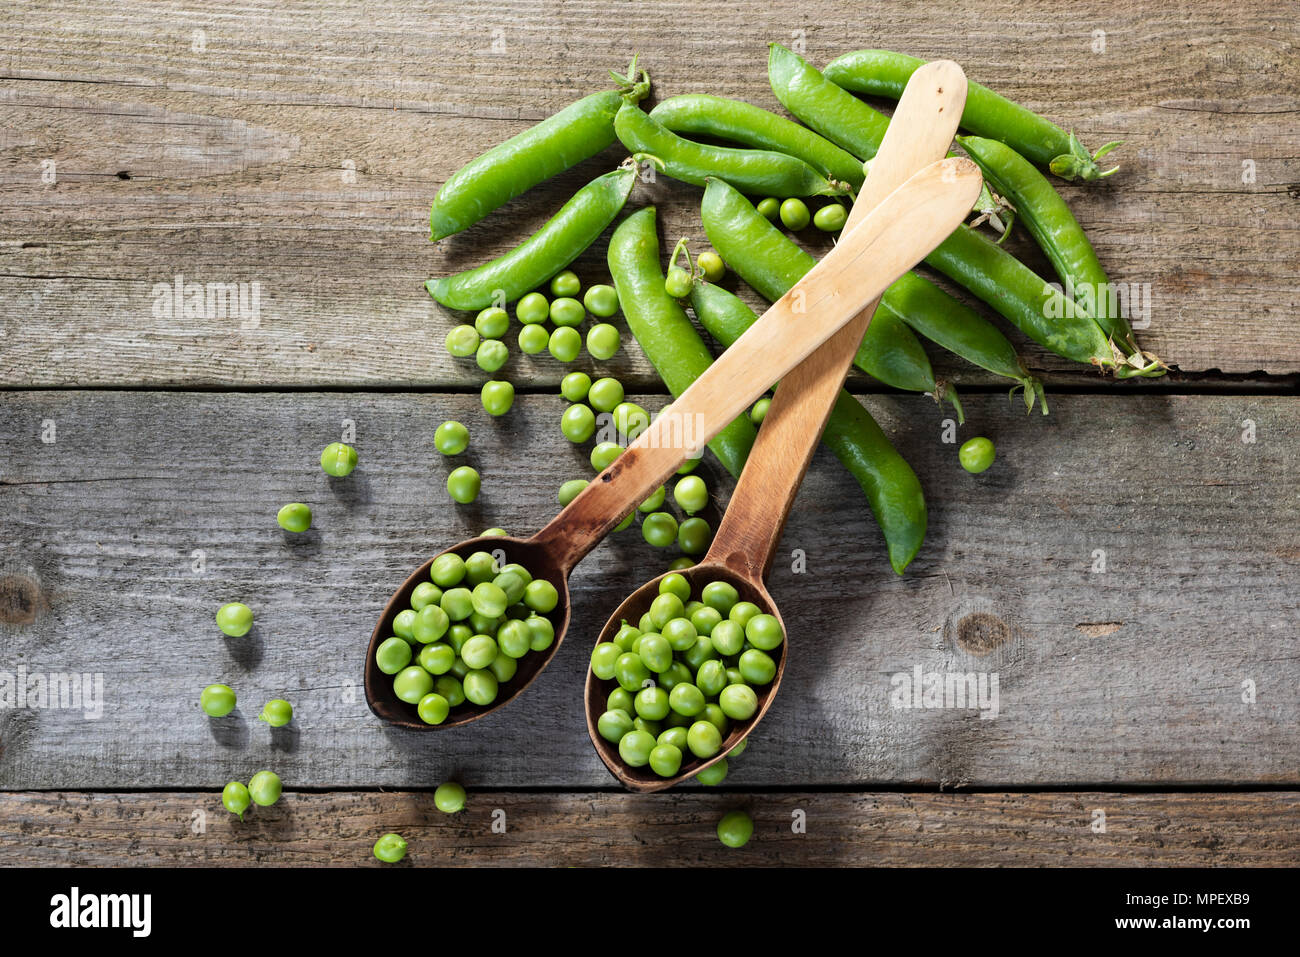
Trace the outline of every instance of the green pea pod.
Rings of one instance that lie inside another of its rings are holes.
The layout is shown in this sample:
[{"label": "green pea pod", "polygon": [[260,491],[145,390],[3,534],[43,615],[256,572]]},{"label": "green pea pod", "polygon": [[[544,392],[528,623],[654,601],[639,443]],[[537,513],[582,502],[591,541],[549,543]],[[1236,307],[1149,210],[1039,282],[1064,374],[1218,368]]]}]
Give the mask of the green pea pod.
[{"label": "green pea pod", "polygon": [[1069,297],[1094,318],[1126,354],[1125,364],[1117,367],[1130,375],[1163,375],[1163,365],[1153,356],[1140,350],[1130,326],[1112,295],[1113,287],[1085,233],[1062,198],[1042,174],[1015,150],[998,141],[980,137],[958,137],[958,141],[980,167],[986,178],[1000,194],[1009,199],[1017,211],[1017,218],[1023,222],[1050,260]]},{"label": "green pea pod", "polygon": [[775,96],[787,110],[814,130],[858,158],[865,160],[875,156],[888,126],[887,118],[851,94],[832,83],[799,56],[778,44],[769,44],[769,81]]},{"label": "green pea pod", "polygon": [[1056,354],[1076,361],[1108,368],[1115,367],[1116,354],[1101,326],[1053,287],[1009,253],[965,226],[961,226],[933,251],[924,261],[966,288],[996,310],[1031,338]]},{"label": "green pea pod", "polygon": [[431,238],[436,241],[465,229],[521,193],[604,150],[615,141],[614,117],[625,101],[643,99],[649,89],[649,78],[644,72],[635,80],[635,58],[626,78],[613,74],[620,82],[620,89],[599,92],[584,98],[470,161],[444,183],[430,207]]},{"label": "green pea pod", "polygon": [[861,187],[865,176],[860,160],[820,135],[785,118],[745,102],[704,94],[686,94],[669,98],[656,105],[649,115],[673,133],[727,140],[752,148],[775,151],[799,158],[827,177],[846,183],[855,190]]},{"label": "green pea pod", "polygon": [[[722,180],[711,179],[705,190],[701,214],[707,237],[714,248],[738,275],[769,301],[778,300],[815,265],[816,260],[765,218],[738,192]],[[915,335],[893,313],[877,313],[869,325],[855,358],[855,365],[880,381],[900,389],[928,393],[938,392],[929,360]]]},{"label": "green pea pod", "polygon": [[636,168],[629,163],[596,179],[580,190],[545,224],[522,244],[495,260],[458,274],[429,280],[426,287],[431,296],[445,307],[462,310],[477,310],[514,300],[540,285],[573,262],[610,224],[624,205],[636,180]]},{"label": "green pea pod", "polygon": [[806,162],[793,156],[768,150],[742,149],[708,145],[683,138],[672,132],[632,103],[625,103],[615,117],[615,131],[620,141],[632,152],[652,155],[661,161],[661,169],[668,176],[701,187],[709,176],[723,177],[744,192],[762,195],[803,196],[843,194],[847,188],[833,183]]},{"label": "green pea pod", "polygon": [[[977,83],[969,82],[961,127],[982,136],[1001,141],[1027,158],[1067,179],[1095,180],[1113,174],[1118,166],[1102,172],[1096,162],[1120,144],[1110,142],[1091,155],[1074,136],[1044,118]],[[828,64],[824,73],[826,79],[847,90],[862,94],[899,99],[912,73],[926,61],[886,50],[862,50],[845,54]]]},{"label": "green pea pod", "polygon": [[[822,440],[851,473],[862,489],[885,538],[891,566],[901,575],[921,547],[927,527],[927,511],[923,492],[918,478],[864,407],[846,390],[841,390],[823,433]],[[729,347],[758,319],[753,311],[735,295],[710,283],[696,283],[691,298],[695,313],[706,330],[724,347]]]},{"label": "green pea pod", "polygon": [[[609,243],[607,261],[629,330],[674,397],[680,395],[712,364],[713,357],[679,302],[665,293],[654,207],[646,207],[631,214],[617,227]],[[756,436],[755,427],[743,414],[725,427],[708,445],[726,469],[737,479]]]}]

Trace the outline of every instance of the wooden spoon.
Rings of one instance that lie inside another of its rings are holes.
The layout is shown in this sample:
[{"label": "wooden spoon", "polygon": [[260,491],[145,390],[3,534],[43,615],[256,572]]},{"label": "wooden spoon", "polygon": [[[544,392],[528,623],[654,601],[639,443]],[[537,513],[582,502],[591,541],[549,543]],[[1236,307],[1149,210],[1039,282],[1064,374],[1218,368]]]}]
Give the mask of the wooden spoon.
[{"label": "wooden spoon", "polygon": [[405,728],[429,730],[459,726],[495,711],[522,693],[545,667],[560,646],[570,618],[567,578],[578,562],[639,503],[775,382],[779,380],[933,249],[959,225],[978,197],[982,178],[970,160],[953,158],[929,165],[902,184],[749,329],[620,455],[544,528],[529,540],[507,537],[474,538],[445,550],[465,557],[477,550],[496,551],[503,560],[523,564],[535,578],[551,582],[560,598],[550,615],[556,639],[544,652],[530,652],[520,659],[516,675],[501,687],[498,699],[486,707],[463,703],[440,726],[421,722],[413,706],[395,697],[391,677],[382,673],[375,662],[376,646],[392,634],[393,618],[408,606],[415,586],[428,579],[433,558],[421,565],[390,598],[371,637],[365,664],[365,691],[369,707],[378,717]]},{"label": "wooden spoon", "polygon": [[[781,381],[712,545],[700,563],[682,572],[696,597],[710,581],[729,581],[743,599],[778,619],[788,637],[789,633],[765,584],[789,510],[877,303],[872,301]],[[967,83],[962,69],[953,61],[935,61],[922,66],[911,76],[846,225],[845,235],[851,237],[898,185],[948,151],[964,106]],[[601,758],[614,775],[630,789],[646,792],[663,790],[721,760],[755,728],[773,702],[782,679],[787,657],[784,642],[776,652],[776,676],[766,687],[758,688],[759,708],[747,721],[733,722],[717,755],[703,761],[686,752],[678,775],[662,778],[647,766],[632,768],[619,757],[618,745],[601,736],[596,725],[615,682],[600,680],[588,669],[585,694],[588,732]],[[637,623],[656,597],[663,574],[629,596],[610,617],[598,640],[611,642],[624,622]]]}]

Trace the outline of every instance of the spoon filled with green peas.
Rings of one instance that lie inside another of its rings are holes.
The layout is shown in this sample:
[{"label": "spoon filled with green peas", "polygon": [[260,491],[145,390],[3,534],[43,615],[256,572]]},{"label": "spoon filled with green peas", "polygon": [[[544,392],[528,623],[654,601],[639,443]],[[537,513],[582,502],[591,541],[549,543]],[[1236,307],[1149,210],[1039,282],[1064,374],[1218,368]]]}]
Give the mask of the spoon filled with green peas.
[{"label": "spoon filled with green peas", "polygon": [[[561,645],[570,618],[569,573],[599,541],[776,381],[786,375],[951,233],[976,201],[982,179],[970,160],[950,159],[928,166],[890,194],[688,388],[553,519],[530,539],[485,535],[457,544],[424,562],[390,597],[372,634],[366,658],[364,680],[367,702],[377,716],[398,726],[422,730],[455,727],[483,717],[515,699],[539,676]],[[750,558],[721,550],[716,539],[711,553],[724,557],[703,567],[728,571],[738,582],[738,595],[763,610],[773,607],[765,592],[745,582]],[[720,536],[751,554],[767,554],[746,539]],[[767,523],[768,502],[750,515]],[[773,458],[774,481],[784,466]]]}]

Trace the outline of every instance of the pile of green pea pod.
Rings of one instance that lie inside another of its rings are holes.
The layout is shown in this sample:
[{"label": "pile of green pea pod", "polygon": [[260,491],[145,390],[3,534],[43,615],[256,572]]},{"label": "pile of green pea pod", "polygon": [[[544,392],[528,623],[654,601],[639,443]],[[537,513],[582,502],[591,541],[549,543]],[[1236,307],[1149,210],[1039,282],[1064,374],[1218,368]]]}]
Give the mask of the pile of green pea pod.
[{"label": "pile of green pea pod", "polygon": [[[674,397],[681,394],[714,359],[685,309],[688,303],[702,327],[725,348],[757,320],[754,311],[716,282],[728,267],[764,298],[775,302],[817,262],[780,227],[838,232],[890,121],[854,94],[897,99],[921,60],[887,51],[860,51],[840,57],[820,72],[788,48],[770,44],[768,76],[776,98],[802,124],[747,103],[707,94],[675,95],[648,112],[640,106],[651,85],[634,61],[615,89],[593,93],[470,162],[446,182],[431,205],[431,236],[436,240],[469,227],[515,196],[619,142],[632,154],[627,162],[582,188],[538,231],[495,261],[425,284],[439,304],[462,311],[499,307],[528,295],[577,259],[619,217],[643,168],[703,188],[700,219],[712,248],[692,261],[684,240],[675,248],[665,277],[653,206],[636,210],[617,226],[608,244],[607,263],[629,330]],[[1077,220],[1038,166],[1066,179],[1097,180],[1115,173],[1097,165],[1118,143],[1088,153],[1073,134],[977,84],[971,82],[957,142],[979,166],[992,193],[981,198],[976,224],[960,227],[925,260],[1050,352],[1121,377],[1162,375],[1167,367],[1139,346],[1125,317],[1109,305],[1107,276]],[[995,324],[914,271],[907,273],[885,293],[854,360],[857,368],[886,385],[950,401],[960,421],[965,417],[952,386],[936,378],[917,334],[985,370],[1006,378],[1031,411],[1036,402],[1048,413],[1042,387]],[[918,552],[926,530],[926,506],[918,478],[862,404],[845,390],[835,405],[822,439],[859,482],[885,538],[892,567],[900,575]],[[1062,285],[1049,283],[974,226],[1002,220],[1022,223],[1047,255]],[[733,476],[740,473],[762,416],[758,408],[720,433],[709,446]],[[820,207],[811,215],[806,201],[815,196]]]}]

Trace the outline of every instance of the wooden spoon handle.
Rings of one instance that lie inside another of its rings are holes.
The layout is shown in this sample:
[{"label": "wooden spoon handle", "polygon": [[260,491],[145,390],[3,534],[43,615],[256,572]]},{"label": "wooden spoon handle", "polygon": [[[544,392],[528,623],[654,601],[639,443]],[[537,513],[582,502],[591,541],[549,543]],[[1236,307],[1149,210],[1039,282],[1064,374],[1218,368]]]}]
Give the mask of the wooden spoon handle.
[{"label": "wooden spoon handle", "polygon": [[948,236],[962,221],[977,199],[982,182],[977,166],[967,159],[952,158],[931,164],[898,187],[800,281],[775,303],[608,467],[533,538],[546,547],[566,573],[690,455],[699,451],[773,382],[779,380]]},{"label": "wooden spoon handle", "polygon": [[[847,373],[879,300],[873,300],[781,381],[707,557],[720,562],[749,580],[766,579],[788,514]],[[959,65],[947,60],[928,63],[912,73],[844,229],[854,231],[888,195],[918,170],[943,157],[949,149],[964,106],[967,83]]]}]

